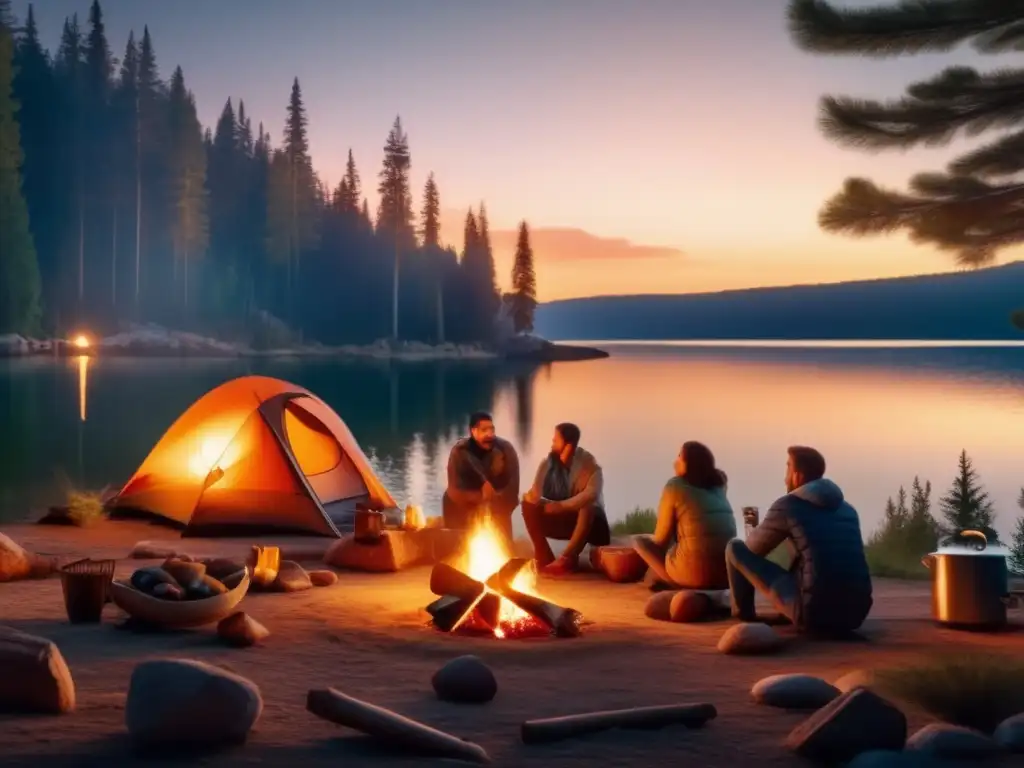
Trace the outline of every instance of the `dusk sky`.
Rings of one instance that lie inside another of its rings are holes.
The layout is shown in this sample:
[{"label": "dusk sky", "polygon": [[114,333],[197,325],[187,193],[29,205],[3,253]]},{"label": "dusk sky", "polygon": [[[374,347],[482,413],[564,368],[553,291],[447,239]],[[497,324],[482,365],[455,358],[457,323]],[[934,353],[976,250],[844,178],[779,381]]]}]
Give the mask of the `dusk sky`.
[{"label": "dusk sky", "polygon": [[[107,30],[115,55],[121,57],[129,31],[149,26],[164,78],[180,63],[205,125],[213,125],[228,97],[244,99],[248,113],[280,142],[291,80],[299,77],[307,107],[314,167],[331,187],[337,183],[351,146],[372,206],[385,136],[400,113],[412,147],[412,186],[419,198],[428,171],[435,171],[445,212],[442,239],[460,248],[464,210],[485,200],[494,231],[500,281],[506,286],[516,223],[525,218],[533,228],[541,300],[597,294],[706,291],[749,286],[835,281],[945,271],[954,267],[949,256],[911,245],[901,237],[855,241],[818,231],[816,212],[849,174],[900,187],[916,171],[941,169],[950,149],[868,155],[831,146],[816,128],[817,99],[824,93],[897,97],[907,82],[932,75],[951,62],[998,67],[998,57],[982,61],[969,50],[891,61],[812,57],[796,50],[786,34],[784,0],[233,0],[102,0]],[[85,23],[90,0],[38,0],[34,10],[46,44],[55,50],[64,17],[76,12]],[[28,3],[15,0],[14,11],[22,19]]]}]

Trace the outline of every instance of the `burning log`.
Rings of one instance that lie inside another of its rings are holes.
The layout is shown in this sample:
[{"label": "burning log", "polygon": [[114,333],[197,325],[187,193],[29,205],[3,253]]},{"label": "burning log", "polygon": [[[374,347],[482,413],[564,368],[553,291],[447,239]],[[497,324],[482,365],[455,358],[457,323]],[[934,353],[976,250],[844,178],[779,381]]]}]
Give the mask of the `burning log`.
[{"label": "burning log", "polygon": [[446,632],[451,631],[461,624],[475,606],[477,600],[467,600],[454,596],[445,596],[431,603],[426,609],[431,616],[435,626]]},{"label": "burning log", "polygon": [[486,581],[486,586],[547,626],[559,637],[579,637],[583,617],[577,610],[562,607],[538,597],[520,592],[514,589],[505,577],[508,572],[517,573],[522,569],[523,564],[517,564],[517,560],[513,560]]},{"label": "burning log", "polygon": [[596,712],[545,719],[526,721],[521,725],[521,740],[528,744],[548,743],[594,733],[614,728],[631,729],[656,729],[671,725],[680,724],[692,728],[700,727],[717,716],[717,709],[711,704],[684,704],[680,705],[654,706]]},{"label": "burning log", "polygon": [[352,728],[377,739],[390,746],[395,746],[424,755],[459,759],[482,764],[490,764],[490,758],[482,747],[383,708],[345,695],[333,688],[309,690],[307,697],[307,710],[318,717],[340,725]]},{"label": "burning log", "polygon": [[495,629],[499,626],[501,607],[501,597],[494,593],[488,591],[477,603],[475,607],[475,615],[490,629]]},{"label": "burning log", "polygon": [[485,592],[485,585],[446,563],[438,563],[432,568],[430,580],[430,590],[437,596],[453,596],[461,599],[473,601],[479,598]]}]

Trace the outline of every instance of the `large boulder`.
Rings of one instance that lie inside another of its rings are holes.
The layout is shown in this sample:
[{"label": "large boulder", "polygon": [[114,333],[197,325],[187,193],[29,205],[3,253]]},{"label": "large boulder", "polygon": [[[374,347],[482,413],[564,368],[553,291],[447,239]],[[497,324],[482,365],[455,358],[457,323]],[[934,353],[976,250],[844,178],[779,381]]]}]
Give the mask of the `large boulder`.
[{"label": "large boulder", "polygon": [[752,688],[751,695],[756,703],[785,709],[804,710],[816,710],[829,703],[840,695],[840,691],[834,686],[819,678],[804,674],[782,674],[770,676],[759,681]]},{"label": "large boulder", "polygon": [[784,640],[776,631],[766,624],[754,622],[752,623],[740,623],[731,627],[722,635],[717,646],[719,651],[725,654],[736,655],[758,655],[774,653],[780,650],[784,644]]},{"label": "large boulder", "polygon": [[492,671],[481,659],[473,655],[465,655],[453,659],[440,668],[432,677],[432,685],[439,699],[459,703],[485,703],[491,701],[497,693],[497,681]]},{"label": "large boulder", "polygon": [[786,741],[786,746],[801,756],[819,762],[833,764],[848,762],[861,753],[873,750],[902,750],[907,737],[907,719],[903,712],[891,703],[866,688],[855,688],[818,710],[791,732]]},{"label": "large boulder", "polygon": [[261,714],[263,704],[259,689],[253,682],[236,674],[196,660],[178,659],[159,659],[140,663],[132,673],[125,708],[125,722],[133,743],[142,749],[205,748],[214,749],[244,742],[249,732]]},{"label": "large boulder", "polygon": [[74,711],[76,704],[76,692],[69,668],[56,645],[49,640],[0,626],[0,709],[20,713],[60,714]]},{"label": "large boulder", "polygon": [[680,590],[673,595],[669,608],[669,619],[674,622],[683,623],[697,622],[707,618],[711,615],[713,608],[712,598],[704,592],[689,590]]},{"label": "large boulder", "polygon": [[672,602],[678,590],[673,591],[664,591],[653,594],[648,600],[645,607],[645,615],[649,618],[661,621],[671,621],[671,608]]}]

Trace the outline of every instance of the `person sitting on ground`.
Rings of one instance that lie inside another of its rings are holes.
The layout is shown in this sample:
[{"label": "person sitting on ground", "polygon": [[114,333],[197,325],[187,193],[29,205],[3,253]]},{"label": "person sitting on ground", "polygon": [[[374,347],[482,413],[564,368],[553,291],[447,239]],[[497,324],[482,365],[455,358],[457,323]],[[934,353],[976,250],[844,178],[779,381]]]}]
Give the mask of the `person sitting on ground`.
[{"label": "person sitting on ground", "polygon": [[[610,543],[610,531],[603,503],[603,472],[593,455],[579,446],[580,428],[573,423],[562,423],[555,427],[550,454],[541,461],[533,485],[522,498],[522,511],[525,525],[533,544],[538,570],[549,575],[559,575],[576,571],[580,555],[585,545],[604,546]],[[568,541],[563,554],[555,559],[547,538]]]},{"label": "person sitting on ground", "polygon": [[735,515],[727,497],[727,479],[725,473],[717,468],[711,450],[701,442],[689,441],[683,444],[674,462],[675,476],[664,486],[658,508],[654,534],[634,536],[633,546],[649,567],[649,580],[653,577],[652,587],[709,590],[724,590],[729,586],[725,565],[725,547],[737,534]]},{"label": "person sitting on ground", "polygon": [[[755,590],[765,595],[777,611],[802,631],[829,634],[846,634],[859,628],[873,606],[872,587],[858,515],[835,483],[825,477],[826,464],[823,455],[812,447],[789,447],[785,478],[787,494],[773,503],[762,522],[751,529],[745,542],[737,539],[730,542],[726,552],[733,616],[747,622],[757,621],[755,610]],[[783,542],[791,542],[796,556],[789,572],[766,557]]]},{"label": "person sitting on ground", "polygon": [[493,418],[489,413],[481,411],[472,414],[469,421],[470,437],[458,440],[451,450],[447,470],[447,488],[441,501],[445,528],[468,530],[488,516],[507,540],[508,547],[512,545],[512,515],[519,502],[520,472],[518,454],[510,442],[496,436]]}]

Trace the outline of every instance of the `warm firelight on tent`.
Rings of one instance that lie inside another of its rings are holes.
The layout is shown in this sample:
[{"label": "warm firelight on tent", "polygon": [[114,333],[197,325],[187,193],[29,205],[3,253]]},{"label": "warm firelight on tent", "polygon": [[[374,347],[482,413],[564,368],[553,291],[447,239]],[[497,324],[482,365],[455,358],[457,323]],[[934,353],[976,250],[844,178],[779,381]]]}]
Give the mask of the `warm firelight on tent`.
[{"label": "warm firelight on tent", "polygon": [[206,478],[223,455],[231,439],[230,435],[220,434],[206,435],[199,440],[197,448],[190,454],[188,462],[189,472],[200,478]]},{"label": "warm firelight on tent", "polygon": [[[485,518],[473,531],[468,543],[466,573],[474,579],[484,582],[505,565],[513,556],[505,542],[505,539],[489,518]],[[508,600],[502,599],[498,626],[494,631],[495,637],[504,638],[507,634],[506,630],[533,621],[529,614],[519,608]],[[531,595],[535,595],[536,572],[532,564],[518,573],[511,585],[516,591]]]}]

